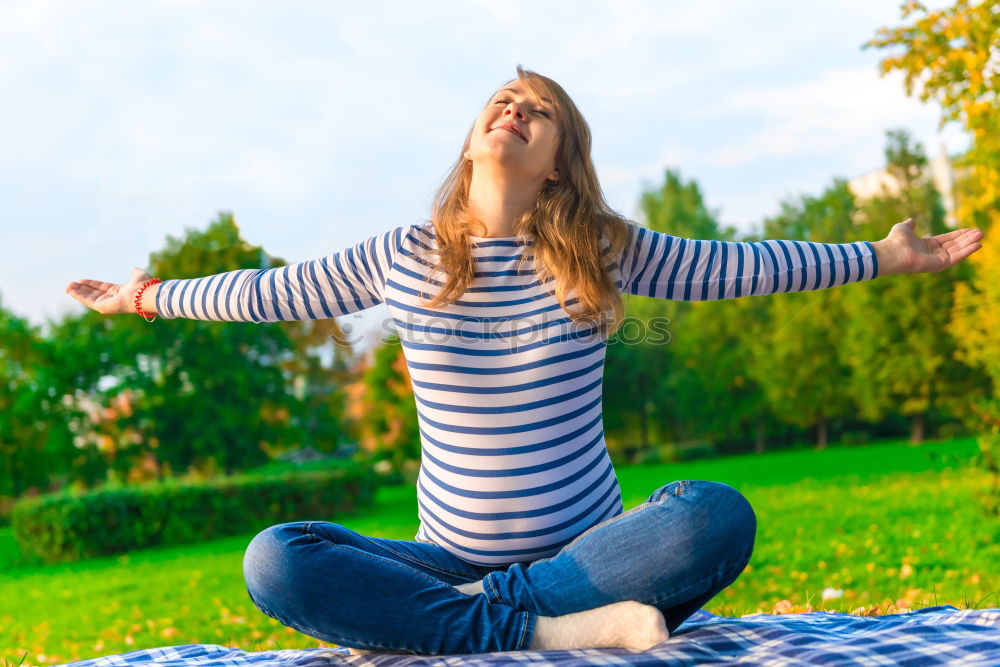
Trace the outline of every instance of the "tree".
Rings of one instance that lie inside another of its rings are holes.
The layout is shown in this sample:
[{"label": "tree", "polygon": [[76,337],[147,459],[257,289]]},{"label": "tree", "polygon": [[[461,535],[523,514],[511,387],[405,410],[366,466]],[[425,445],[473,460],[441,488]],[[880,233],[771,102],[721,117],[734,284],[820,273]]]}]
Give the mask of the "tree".
[{"label": "tree", "polygon": [[[837,351],[843,319],[842,301],[858,285],[845,285],[837,288],[783,293],[768,296],[766,306],[768,315],[747,327],[751,357],[750,374],[762,388],[771,409],[783,421],[805,428],[816,427],[816,448],[826,448],[830,421],[849,417],[855,410],[854,402],[847,390],[850,376],[849,369],[840,361]],[[853,197],[845,181],[838,179],[818,197],[803,196],[798,199],[782,202],[781,213],[765,221],[764,236],[770,239],[785,239],[831,243],[842,243],[856,240],[846,231],[852,228]]]},{"label": "tree", "polygon": [[[759,302],[738,303],[743,299],[715,301],[678,301],[628,296],[626,312],[631,323],[609,342],[605,375],[605,421],[611,449],[625,449],[624,440],[638,445],[637,449],[646,449],[655,441],[745,439],[750,432],[755,432],[759,450],[763,449],[763,426],[768,419],[759,388],[747,374],[747,352],[742,333],[744,321],[759,311]],[[640,199],[643,219],[649,229],[674,236],[704,240],[735,240],[736,229],[721,227],[705,203],[696,181],[685,182],[677,171],[667,169],[662,186],[645,191]]]},{"label": "tree", "polygon": [[403,469],[407,461],[420,460],[421,445],[415,400],[402,346],[398,336],[394,334],[371,351],[371,362],[361,361],[357,369],[357,379],[347,387],[347,405],[345,414],[349,420],[349,427],[363,449],[373,454],[376,460],[388,460],[396,471]]},{"label": "tree", "polygon": [[38,329],[0,305],[0,431],[0,496],[16,497],[33,487],[47,492],[53,472],[65,470],[68,466],[65,462],[72,451],[72,436],[62,415],[62,410],[51,370],[51,346],[41,335]]},{"label": "tree", "polygon": [[[61,342],[60,354],[71,377],[66,393],[88,395],[100,404],[109,405],[124,391],[134,396],[131,407],[96,433],[116,439],[113,477],[121,479],[129,468],[141,464],[153,449],[167,472],[192,469],[230,472],[263,464],[273,455],[308,441],[307,426],[318,421],[329,426],[322,438],[334,441],[338,419],[335,410],[310,401],[304,389],[328,379],[333,370],[319,368],[311,349],[338,330],[332,320],[274,322],[218,322],[180,318],[149,323],[135,317],[109,318],[90,311],[58,323],[52,335]],[[231,214],[222,213],[205,231],[187,230],[183,238],[168,237],[166,248],[150,255],[150,272],[162,278],[195,278],[238,269],[270,268],[285,265],[281,258],[267,257],[263,250],[244,241]],[[319,449],[334,449],[335,442]]]},{"label": "tree", "polygon": [[[685,318],[691,307],[690,302],[648,298],[625,294],[626,325],[611,338],[607,349],[603,406],[609,446],[613,450],[648,449],[654,441],[675,440],[684,436],[686,422],[692,421],[679,408],[677,398],[684,366],[678,365],[674,347],[679,328],[687,325]],[[643,221],[650,230],[688,238],[709,239],[719,238],[720,233],[713,213],[707,209],[698,185],[693,181],[684,184],[679,172],[667,169],[662,186],[642,192],[640,203]],[[656,327],[668,330],[669,335],[655,334]]]},{"label": "tree", "polygon": [[882,75],[898,69],[904,73],[906,92],[912,96],[916,89],[921,101],[936,100],[942,107],[941,127],[950,121],[960,123],[972,136],[972,148],[957,162],[967,175],[956,183],[959,191],[957,217],[965,225],[987,229],[1000,218],[1000,64],[1000,4],[995,0],[975,2],[959,0],[952,6],[931,12],[920,2],[908,0],[902,6],[902,19],[921,12],[923,16],[907,24],[891,28],[879,28],[876,36],[864,44],[864,48],[885,48],[903,46],[903,53],[885,57],[879,64]]},{"label": "tree", "polygon": [[977,391],[968,398],[974,412],[968,423],[983,432],[979,442],[986,468],[994,474],[992,509],[1000,514],[1000,400],[994,350],[1000,348],[1000,292],[996,288],[1000,274],[1000,237],[988,230],[1000,228],[1000,121],[1000,5],[996,0],[973,2],[958,0],[954,5],[932,12],[919,2],[909,1],[902,6],[904,19],[920,11],[924,15],[896,28],[879,28],[878,35],[864,46],[882,48],[903,46],[902,53],[884,58],[880,64],[883,74],[896,69],[905,73],[907,94],[912,95],[917,82],[921,101],[936,100],[942,108],[941,127],[950,121],[960,124],[972,137],[971,147],[956,163],[965,172],[957,181],[957,217],[961,225],[977,227],[986,231],[981,250],[969,259],[973,274],[968,284],[956,285],[954,319],[949,328],[958,341],[958,358],[987,374],[994,383],[984,397]]},{"label": "tree", "polygon": [[763,391],[751,372],[752,332],[763,330],[768,313],[766,300],[755,297],[741,297],[736,299],[691,302],[691,307],[685,318],[687,335],[679,336],[673,352],[681,371],[672,376],[670,384],[679,412],[686,416],[682,423],[688,429],[685,437],[710,439],[714,442],[729,440],[743,441],[753,438],[755,453],[765,452],[767,435],[774,430],[776,420]]},{"label": "tree", "polygon": [[[968,264],[962,264],[944,272],[885,276],[858,286],[845,303],[846,319],[840,348],[844,362],[851,368],[851,390],[864,417],[871,420],[879,420],[894,412],[911,418],[911,442],[918,443],[924,440],[926,417],[936,411],[960,411],[970,389],[978,383],[969,369],[955,360],[955,339],[946,329],[950,319],[955,285],[968,277]],[[885,237],[893,225],[908,218],[914,218],[917,236],[932,236],[948,231],[940,195],[926,172],[927,159],[920,144],[913,145],[906,130],[887,131],[886,159],[888,172],[899,186],[898,194],[887,190],[859,205],[859,231],[864,237],[876,239]]]},{"label": "tree", "polygon": [[956,285],[953,317],[948,329],[958,342],[957,358],[986,375],[988,380],[984,387],[973,391],[968,397],[972,412],[967,421],[980,435],[978,441],[980,452],[978,464],[992,475],[992,488],[983,496],[984,504],[993,515],[1000,515],[1000,394],[1000,287],[1000,243],[987,244],[970,258],[975,270],[970,282]]}]

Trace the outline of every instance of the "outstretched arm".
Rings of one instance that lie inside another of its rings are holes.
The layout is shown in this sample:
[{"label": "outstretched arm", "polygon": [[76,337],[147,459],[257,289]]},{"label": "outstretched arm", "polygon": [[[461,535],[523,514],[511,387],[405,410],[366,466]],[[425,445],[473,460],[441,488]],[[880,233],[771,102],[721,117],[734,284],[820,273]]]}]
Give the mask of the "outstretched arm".
[{"label": "outstretched arm", "polygon": [[[172,279],[150,286],[143,292],[141,308],[169,319],[180,317],[204,320],[249,322],[321,319],[363,310],[382,302],[385,279],[405,231],[404,227],[396,227],[327,257],[271,269],[241,269],[193,279]],[[123,285],[84,280],[68,284],[66,291],[80,302],[104,314],[135,313],[134,296],[141,283],[153,277],[134,267],[131,281]]]},{"label": "outstretched arm", "polygon": [[975,251],[982,233],[977,229],[959,230],[933,237],[915,238],[911,221],[896,224],[886,239],[873,243],[865,241],[837,244],[784,240],[737,242],[692,240],[656,232],[635,224],[620,263],[624,293],[678,300],[713,300],[796,291],[823,289],[894,273],[943,270]]}]

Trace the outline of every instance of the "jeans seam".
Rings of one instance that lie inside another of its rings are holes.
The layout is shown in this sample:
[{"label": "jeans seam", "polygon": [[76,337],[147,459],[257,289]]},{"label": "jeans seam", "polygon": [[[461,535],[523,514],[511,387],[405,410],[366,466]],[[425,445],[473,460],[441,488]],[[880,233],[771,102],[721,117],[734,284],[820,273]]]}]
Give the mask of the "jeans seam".
[{"label": "jeans seam", "polygon": [[411,563],[417,564],[442,573],[456,575],[454,576],[469,577],[468,573],[433,564],[397,551],[381,543],[380,546],[396,556]]},{"label": "jeans seam", "polygon": [[[374,554],[365,551],[356,547],[337,543],[327,540],[331,546],[350,549],[363,556],[372,560],[379,560],[401,566],[407,568],[417,575],[432,583],[447,586],[447,584],[405,564]],[[393,645],[372,644],[385,649],[397,649],[413,651],[413,648]],[[318,634],[328,634],[331,636],[336,636],[332,633],[326,632],[321,633],[313,628],[312,631]],[[465,595],[452,587],[456,594],[465,597]],[[366,640],[359,640],[369,644],[370,642]],[[354,641],[356,640],[348,638],[347,641]],[[313,535],[319,539],[323,538]]]},{"label": "jeans seam", "polygon": [[[433,583],[447,586],[447,584],[409,566],[378,555],[367,552],[359,548],[335,542],[328,540],[309,531],[310,526],[315,522],[308,522],[303,530],[307,534],[316,539],[325,541],[333,547],[338,547],[352,550],[361,555],[372,560],[379,560],[405,567],[417,575]],[[337,645],[343,640],[350,642],[360,641],[369,648],[410,651],[414,652],[413,648],[400,646],[375,643],[363,638],[342,637],[332,632],[318,630],[309,626],[301,625],[302,630],[308,634],[335,636],[338,638]],[[291,624],[280,620],[273,616],[278,621],[290,627],[295,627]],[[453,589],[457,594],[462,595],[457,589]]]},{"label": "jeans seam", "polygon": [[372,554],[361,549],[350,545],[345,545],[331,542],[332,546],[350,549],[368,558],[375,560],[380,560],[397,565],[401,565],[405,567],[421,577],[432,583],[445,586],[449,586],[447,583],[426,574],[414,568],[407,564],[400,563],[376,554]]},{"label": "jeans seam", "polygon": [[[393,554],[393,555],[410,563],[415,564],[446,574],[450,574],[463,577],[469,577],[468,573],[459,571],[429,563],[418,558],[415,558],[407,554],[402,553],[384,544],[378,544],[378,546]],[[303,530],[307,533],[318,539],[325,539],[315,535],[310,531],[310,527],[317,522],[313,521],[308,521]],[[345,547],[351,545],[341,545]]]},{"label": "jeans seam", "polygon": [[629,515],[651,504],[652,503],[643,503],[620,514],[609,518],[589,528],[575,538],[561,549],[567,549],[591,532],[601,527],[621,518]]},{"label": "jeans seam", "polygon": [[[613,521],[636,512],[641,509],[647,506],[657,504],[662,504],[662,500],[669,496],[665,496],[659,500],[654,502],[648,501],[612,517],[592,526],[559,549],[559,552],[552,556],[534,561],[529,564],[532,565],[552,560],[581,539],[589,533]],[[690,484],[686,480],[678,482],[685,487]]]},{"label": "jeans seam", "polygon": [[[367,649],[398,649],[412,651],[412,649],[394,646],[389,646],[372,642],[365,638],[361,637],[355,637],[343,636],[334,633],[321,630],[308,626],[283,620],[277,615],[267,612],[263,612],[283,625],[318,639],[320,635],[334,637],[338,638],[336,642],[330,642],[340,645],[344,642],[354,643],[359,642]],[[263,611],[264,607],[258,607]],[[327,641],[322,638],[321,641]]]},{"label": "jeans seam", "polygon": [[[727,567],[720,567],[714,572],[701,578],[695,582],[688,585],[682,588],[676,589],[669,594],[657,597],[647,604],[655,606],[659,604],[664,600],[678,594],[678,592],[692,588],[694,585],[716,577],[723,572],[727,570],[729,565],[739,562],[744,559],[742,558],[723,562]],[[743,564],[744,569],[749,562],[749,558],[746,558]]]},{"label": "jeans seam", "polygon": [[504,604],[508,604],[502,597],[489,579],[487,574],[482,581],[486,582],[486,583],[494,597],[496,603]]},{"label": "jeans seam", "polygon": [[522,628],[521,635],[518,641],[516,650],[524,650],[527,648],[524,644],[526,639],[526,635],[529,621],[529,614],[532,612],[524,611],[524,622]]},{"label": "jeans seam", "polygon": [[[314,637],[325,636],[336,637],[336,644],[360,644],[364,649],[379,650],[399,650],[420,655],[423,649],[417,650],[409,646],[393,645],[374,642],[369,638],[344,636],[329,630],[321,630],[302,624],[288,622],[255,601],[251,594],[251,601],[266,615],[287,626]],[[415,569],[406,563],[401,563],[385,557],[367,552],[360,548],[335,542],[310,532],[310,528],[315,522],[307,522],[303,528],[303,533],[317,540],[324,540],[333,547],[350,549],[369,559],[392,563],[408,569],[422,578],[432,583],[448,586],[448,584]],[[526,611],[518,643],[519,647],[524,642],[529,619]],[[456,594],[466,597],[463,593],[452,587]],[[491,586],[498,599],[501,598]],[[386,549],[392,553],[397,553],[391,549]]]}]

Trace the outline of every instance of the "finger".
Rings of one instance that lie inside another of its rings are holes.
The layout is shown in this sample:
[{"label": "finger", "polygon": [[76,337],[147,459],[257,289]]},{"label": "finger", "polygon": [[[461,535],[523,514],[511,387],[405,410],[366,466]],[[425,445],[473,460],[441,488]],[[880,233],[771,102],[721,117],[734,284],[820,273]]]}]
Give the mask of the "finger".
[{"label": "finger", "polygon": [[101,283],[97,283],[91,284],[84,282],[79,285],[79,289],[88,293],[93,292],[102,292],[106,291]]},{"label": "finger", "polygon": [[944,250],[949,264],[955,264],[967,257],[982,247],[977,238],[968,236],[959,241],[953,242]]},{"label": "finger", "polygon": [[982,248],[982,244],[974,241],[967,246],[954,250],[949,253],[952,258],[955,258],[954,262],[961,261],[978,250]]},{"label": "finger", "polygon": [[93,302],[100,298],[104,297],[108,294],[107,290],[96,288],[87,285],[83,285],[78,288],[78,293],[89,301]]},{"label": "finger", "polygon": [[956,265],[963,261],[976,251],[979,249],[974,246],[972,246],[961,252],[949,255],[946,268],[952,266]]},{"label": "finger", "polygon": [[944,242],[954,239],[966,236],[973,232],[980,231],[975,229],[965,228],[967,229],[959,229],[929,237],[932,239]]},{"label": "finger", "polygon": [[961,247],[968,243],[977,241],[982,238],[982,234],[981,230],[975,229],[962,229],[927,238],[932,248],[939,247],[948,250],[955,246]]},{"label": "finger", "polygon": [[105,291],[115,286],[115,284],[94,280],[88,279],[84,279],[78,282],[84,285],[101,291]]},{"label": "finger", "polygon": [[972,233],[968,233],[956,237],[941,244],[941,247],[951,252],[954,249],[961,249],[973,244],[978,243],[982,238],[981,234]]},{"label": "finger", "polygon": [[86,286],[80,286],[73,289],[69,292],[71,296],[85,303],[92,301],[96,293],[93,289]]},{"label": "finger", "polygon": [[83,304],[90,307],[93,301],[92,297],[78,289],[67,290],[71,297]]},{"label": "finger", "polygon": [[980,239],[983,235],[982,229],[974,228],[964,228],[936,236],[935,238],[949,239],[952,238],[960,238],[968,236],[973,236]]}]

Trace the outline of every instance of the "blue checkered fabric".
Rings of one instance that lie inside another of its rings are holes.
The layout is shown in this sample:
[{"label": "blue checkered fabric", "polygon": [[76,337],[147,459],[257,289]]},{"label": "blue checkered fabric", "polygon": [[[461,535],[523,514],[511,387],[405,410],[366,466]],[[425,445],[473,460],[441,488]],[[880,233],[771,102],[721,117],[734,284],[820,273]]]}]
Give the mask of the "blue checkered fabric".
[{"label": "blue checkered fabric", "polygon": [[251,652],[214,645],[189,645],[148,649],[73,663],[71,667],[103,667],[113,665],[165,665],[181,667],[218,667],[234,665],[277,665],[290,666],[351,665],[355,666],[460,665],[478,666],[523,663],[564,667],[590,665],[759,665],[778,666],[816,665],[833,666],[927,665],[1000,666],[1000,609],[959,610],[951,606],[935,606],[908,613],[870,617],[818,612],[806,614],[756,614],[739,618],[721,617],[700,610],[684,622],[669,640],[648,651],[613,649],[526,651],[445,656],[422,656],[387,654],[349,655],[347,649],[282,650]]}]

